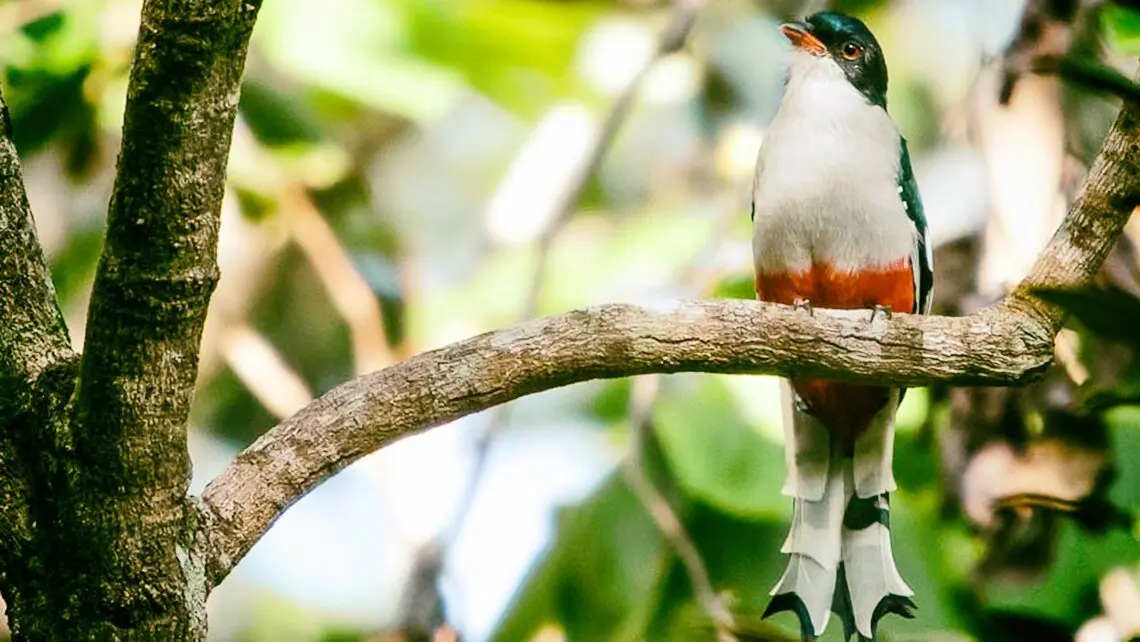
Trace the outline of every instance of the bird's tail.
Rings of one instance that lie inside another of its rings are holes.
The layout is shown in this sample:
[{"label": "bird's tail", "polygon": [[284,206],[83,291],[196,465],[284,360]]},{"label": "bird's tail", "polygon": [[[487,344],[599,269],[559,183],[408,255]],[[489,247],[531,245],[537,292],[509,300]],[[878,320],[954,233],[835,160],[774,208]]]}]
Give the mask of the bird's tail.
[{"label": "bird's tail", "polygon": [[888,493],[896,488],[891,468],[894,416],[899,394],[893,390],[888,404],[856,442],[853,455],[831,447],[828,431],[804,408],[785,381],[785,416],[787,479],[783,492],[795,498],[791,530],[781,550],[790,557],[787,569],[771,593],[773,597],[763,616],[792,609],[799,618],[803,640],[813,640],[824,632],[831,612],[835,612],[843,623],[845,640],[857,633],[860,639],[873,639],[878,619],[891,612],[910,619],[913,592],[897,571],[891,550]]}]

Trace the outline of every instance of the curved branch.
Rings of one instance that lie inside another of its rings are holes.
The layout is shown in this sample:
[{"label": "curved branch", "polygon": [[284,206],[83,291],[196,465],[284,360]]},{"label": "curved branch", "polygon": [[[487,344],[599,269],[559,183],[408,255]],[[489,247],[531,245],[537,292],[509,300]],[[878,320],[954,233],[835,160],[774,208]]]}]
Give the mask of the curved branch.
[{"label": "curved branch", "polygon": [[202,498],[213,520],[210,536],[216,556],[209,571],[219,581],[281,510],[325,478],[359,458],[398,439],[534,392],[593,379],[685,371],[814,376],[915,385],[941,380],[961,385],[999,384],[1016,385],[1035,379],[1052,361],[1052,332],[1037,320],[1019,312],[999,307],[961,318],[903,315],[869,324],[869,312],[817,310],[813,316],[786,306],[742,300],[678,301],[665,310],[621,304],[603,305],[531,321],[424,353],[392,367],[354,379],[330,391],[262,436],[207,488]]},{"label": "curved branch", "polygon": [[212,583],[220,582],[282,511],[329,476],[359,458],[401,438],[528,394],[592,379],[687,371],[805,376],[912,386],[940,382],[958,385],[1020,385],[1038,378],[1052,362],[1053,338],[1061,322],[1060,312],[1032,297],[1032,287],[1083,282],[1096,272],[1139,200],[1140,172],[1136,151],[1140,138],[1136,109],[1126,106],[1109,135],[1082,194],[1024,284],[1006,302],[965,317],[926,317],[902,314],[870,324],[867,311],[817,310],[814,317],[786,306],[736,300],[674,302],[665,310],[626,305],[603,305],[524,323],[427,352],[384,370],[358,377],[330,391],[259,438],[204,490],[200,506],[210,549],[206,568]]}]

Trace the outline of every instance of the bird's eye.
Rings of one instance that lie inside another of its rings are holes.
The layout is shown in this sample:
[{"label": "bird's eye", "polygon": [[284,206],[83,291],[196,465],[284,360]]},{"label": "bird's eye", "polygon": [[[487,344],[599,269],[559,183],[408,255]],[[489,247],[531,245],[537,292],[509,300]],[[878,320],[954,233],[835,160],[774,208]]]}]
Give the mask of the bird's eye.
[{"label": "bird's eye", "polygon": [[847,42],[842,49],[842,53],[845,58],[849,60],[856,60],[862,54],[862,48],[856,42]]}]

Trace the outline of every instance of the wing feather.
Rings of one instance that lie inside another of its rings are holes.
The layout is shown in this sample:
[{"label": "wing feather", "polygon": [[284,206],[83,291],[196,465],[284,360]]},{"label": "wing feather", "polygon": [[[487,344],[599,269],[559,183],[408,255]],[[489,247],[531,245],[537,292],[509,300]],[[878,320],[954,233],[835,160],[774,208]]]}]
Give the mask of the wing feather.
[{"label": "wing feather", "polygon": [[933,249],[928,236],[928,226],[917,184],[913,171],[905,139],[900,138],[901,142],[900,172],[898,178],[898,190],[904,204],[907,216],[915,227],[915,247],[911,259],[915,285],[915,306],[914,313],[928,314],[931,306],[933,289]]}]

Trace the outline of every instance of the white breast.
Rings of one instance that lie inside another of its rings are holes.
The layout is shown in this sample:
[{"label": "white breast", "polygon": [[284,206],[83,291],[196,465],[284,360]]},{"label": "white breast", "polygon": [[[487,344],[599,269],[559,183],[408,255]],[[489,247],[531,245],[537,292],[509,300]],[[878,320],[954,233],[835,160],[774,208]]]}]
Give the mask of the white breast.
[{"label": "white breast", "polygon": [[754,224],[753,247],[757,271],[773,273],[804,271],[816,263],[826,263],[838,269],[849,270],[892,263],[914,252],[916,232],[907,215],[898,188],[900,140],[897,128],[885,110],[868,102],[846,79],[834,61],[797,51],[793,54],[786,93],[766,134],[758,156],[754,194]]}]

